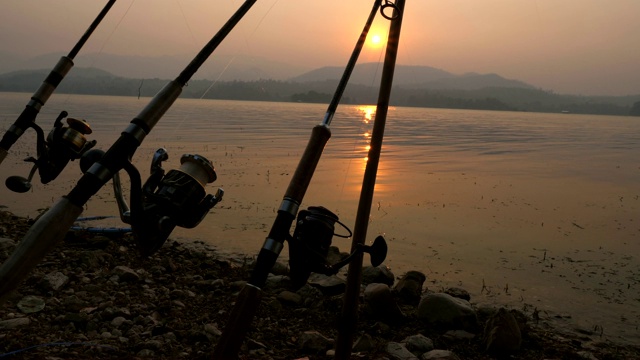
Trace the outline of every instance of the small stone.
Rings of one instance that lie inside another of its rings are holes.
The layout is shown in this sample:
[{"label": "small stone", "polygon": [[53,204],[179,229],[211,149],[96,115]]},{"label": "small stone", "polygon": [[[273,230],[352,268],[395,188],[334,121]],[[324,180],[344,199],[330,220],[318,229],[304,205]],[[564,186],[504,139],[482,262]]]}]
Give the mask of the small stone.
[{"label": "small stone", "polygon": [[0,237],[0,252],[3,252],[7,254],[11,253],[15,249],[16,243],[11,239]]},{"label": "small stone", "polygon": [[434,345],[433,340],[421,334],[415,334],[417,335],[412,335],[405,338],[402,342],[408,350],[412,352],[414,355],[418,356],[426,352],[434,349]]},{"label": "small stone", "polygon": [[437,350],[432,350],[422,355],[421,360],[460,360],[460,358],[454,353],[448,350],[443,350],[435,349]]},{"label": "small stone", "polygon": [[111,322],[111,325],[115,328],[119,328],[126,320],[127,319],[121,316],[117,316],[119,317],[115,317]]},{"label": "small stone", "polygon": [[277,299],[280,301],[284,304],[294,305],[298,305],[302,303],[302,296],[296,293],[289,291],[282,291],[282,292],[278,294]]},{"label": "small stone", "polygon": [[217,324],[213,324],[209,323],[204,325],[204,331],[215,336],[220,336],[222,335],[222,331],[218,328]]},{"label": "small stone", "polygon": [[136,355],[140,357],[151,357],[155,356],[155,352],[153,350],[147,349],[141,349]]},{"label": "small stone", "polygon": [[127,266],[120,265],[116,267],[112,270],[112,274],[118,276],[118,281],[129,282],[135,282],[140,280],[140,276],[137,273]]},{"label": "small stone", "polygon": [[26,317],[18,317],[20,318],[16,318],[0,321],[0,329],[13,329],[26,326],[30,324],[30,319]]},{"label": "small stone", "polygon": [[66,275],[59,271],[54,271],[44,276],[40,283],[41,287],[47,290],[54,290],[54,291],[58,290],[68,283],[69,279]]},{"label": "small stone", "polygon": [[36,296],[29,295],[24,297],[18,302],[17,306],[20,310],[22,312],[26,314],[35,313],[41,311],[45,308],[45,303],[44,299]]},{"label": "small stone", "polygon": [[172,304],[175,306],[179,308],[185,308],[186,306],[182,301],[178,300],[174,300],[173,299]]}]

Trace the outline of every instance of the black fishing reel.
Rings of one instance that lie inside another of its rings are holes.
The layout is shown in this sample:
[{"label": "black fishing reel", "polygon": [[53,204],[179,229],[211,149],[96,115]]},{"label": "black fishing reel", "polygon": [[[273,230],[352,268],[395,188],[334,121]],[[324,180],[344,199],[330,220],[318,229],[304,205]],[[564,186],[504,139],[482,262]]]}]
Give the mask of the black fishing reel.
[{"label": "black fishing reel", "polygon": [[[334,275],[357,255],[363,252],[370,253],[372,266],[380,266],[386,257],[387,247],[385,239],[381,236],[377,237],[371,246],[360,245],[346,258],[334,264],[329,264],[327,258],[333,235],[344,238],[349,238],[352,234],[351,230],[339,221],[338,216],[322,206],[313,206],[298,213],[296,225],[293,236],[289,238],[289,252],[290,278],[295,289],[304,285],[312,272],[328,275]],[[335,229],[336,222],[348,231],[348,235],[336,234]]]},{"label": "black fishing reel", "polygon": [[[114,190],[122,220],[131,225],[132,232],[142,255],[150,255],[156,251],[162,246],[176,226],[186,228],[193,228],[201,222],[209,211],[221,200],[225,191],[219,187],[215,195],[206,194],[205,186],[218,178],[211,162],[201,155],[184,154],[181,158],[181,167],[165,173],[161,163],[169,158],[165,149],[158,149],[154,155],[151,165],[151,172],[149,177],[142,187],[139,172],[131,163],[124,168],[131,179],[130,210],[123,196],[118,173],[113,178]],[[87,165],[97,160],[95,154],[89,154],[84,168],[88,169]]]},{"label": "black fishing reel", "polygon": [[37,169],[42,183],[47,184],[56,178],[62,171],[69,162],[79,158],[96,144],[96,140],[88,141],[85,136],[92,133],[91,127],[86,121],[73,118],[67,118],[67,126],[62,125],[62,120],[69,114],[65,111],[62,111],[55,121],[54,126],[45,139],[43,130],[35,122],[28,125],[35,130],[37,135],[37,158],[29,157],[23,160],[27,162],[33,162],[34,164],[27,178],[19,176],[11,176],[6,179],[5,184],[11,191],[22,193],[26,192],[31,189],[31,181]]},{"label": "black fishing reel", "polygon": [[205,185],[213,182],[218,178],[211,162],[202,156],[198,155],[186,154],[181,157],[181,166],[179,170],[171,170],[165,174],[160,163],[168,158],[168,153],[163,149],[159,149],[154,156],[151,167],[151,175],[142,188],[142,211],[139,217],[132,213],[132,229],[142,253],[151,254],[159,249],[176,226],[187,228],[193,228],[201,222],[209,211],[222,199],[224,193],[223,189],[218,189],[215,195],[206,194]]}]

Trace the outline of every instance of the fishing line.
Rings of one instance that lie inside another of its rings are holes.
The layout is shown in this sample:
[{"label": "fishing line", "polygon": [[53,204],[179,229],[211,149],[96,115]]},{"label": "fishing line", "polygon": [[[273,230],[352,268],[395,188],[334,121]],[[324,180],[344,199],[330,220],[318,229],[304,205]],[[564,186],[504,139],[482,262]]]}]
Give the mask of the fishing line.
[{"label": "fishing line", "polygon": [[196,44],[196,40],[193,32],[190,26],[189,27],[189,23],[187,20],[186,16],[179,0],[176,0],[176,2],[180,11],[184,21],[185,21],[185,25],[187,28],[191,36],[194,47]]},{"label": "fishing line", "polygon": [[97,55],[101,55],[105,46],[110,40],[113,35],[129,12],[132,6],[135,2],[135,0],[132,0],[125,12],[116,24],[114,28],[109,34],[104,42],[100,48]]},{"label": "fishing line", "polygon": [[[211,83],[203,92],[198,98],[200,100],[204,99],[207,93],[218,83],[220,79],[226,72],[230,66],[240,54],[240,50],[238,50],[227,63],[223,69],[218,75]],[[268,16],[279,0],[275,0],[272,4],[260,19],[256,25],[253,30],[245,39],[245,43],[248,49],[249,47],[249,39],[254,36],[266,17]],[[180,129],[186,120],[188,116],[186,113],[181,120],[176,126],[175,129],[176,131]],[[187,22],[186,15],[185,18],[185,22]]]},{"label": "fishing line", "polygon": [[[203,99],[204,97],[210,90],[219,80],[240,53],[240,50],[238,50],[235,55],[231,58],[227,64],[217,77],[208,88],[207,88],[199,99]],[[250,49],[249,39],[253,36],[267,16],[279,1],[280,0],[275,0],[264,15],[261,17],[253,31],[249,35],[249,36],[245,38],[245,45]]]},{"label": "fishing line", "polygon": [[[135,0],[132,0],[129,4],[125,11],[119,19],[116,24],[114,28],[109,33],[91,62],[89,68],[94,67],[96,61],[103,53],[105,46],[109,43],[116,31],[120,26],[124,19],[128,14],[130,10],[135,2]],[[94,228],[83,228],[82,226],[76,225],[74,230],[92,229],[88,232],[98,233],[100,234],[104,233],[111,232],[110,228],[100,228],[102,227]],[[68,104],[71,102],[69,100],[72,94],[67,94],[67,96],[63,102],[63,104]],[[130,232],[130,229],[120,228],[119,233]],[[88,204],[85,205],[88,207]]]},{"label": "fishing line", "polygon": [[[129,12],[135,0],[132,0],[131,2],[122,16],[118,21],[112,31],[108,35],[106,39],[104,40],[97,53],[89,63],[87,68],[94,68],[96,62],[101,56],[107,43],[109,43],[113,35]],[[69,91],[61,102],[60,107],[64,107],[63,108],[72,103],[71,99],[72,95],[76,95],[78,94],[73,94]],[[80,118],[83,118],[83,116],[76,116]]]}]

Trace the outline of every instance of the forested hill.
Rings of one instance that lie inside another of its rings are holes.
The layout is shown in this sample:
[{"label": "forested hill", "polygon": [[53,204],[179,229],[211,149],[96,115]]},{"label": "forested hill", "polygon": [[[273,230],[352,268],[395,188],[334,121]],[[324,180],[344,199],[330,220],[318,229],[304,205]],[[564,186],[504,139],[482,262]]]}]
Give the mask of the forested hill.
[{"label": "forested hill", "polygon": [[[615,97],[609,96],[586,96],[559,94],[535,88],[519,81],[506,79],[494,74],[467,74],[462,76],[442,77],[433,81],[418,83],[396,82],[391,97],[391,105],[397,106],[542,112],[565,112],[589,114],[632,115],[640,116],[640,95]],[[317,74],[307,74],[287,80],[225,81],[193,80],[185,87],[181,96],[193,98],[270,101],[329,103],[340,77],[326,81]],[[153,97],[170,79],[140,79],[119,77],[98,69],[74,68],[56,90],[62,93]],[[33,93],[49,73],[49,69],[17,71],[0,75],[0,92],[22,92]],[[373,104],[377,102],[377,87],[350,81],[343,96],[343,103]],[[334,73],[336,69],[324,68],[322,77]],[[370,83],[379,85],[379,80]]]}]

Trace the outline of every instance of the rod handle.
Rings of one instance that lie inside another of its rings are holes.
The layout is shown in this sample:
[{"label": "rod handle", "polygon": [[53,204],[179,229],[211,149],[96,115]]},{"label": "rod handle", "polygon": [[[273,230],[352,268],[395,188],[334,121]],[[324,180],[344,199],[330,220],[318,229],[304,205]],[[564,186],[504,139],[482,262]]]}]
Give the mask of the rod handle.
[{"label": "rod handle", "polygon": [[241,346],[249,327],[254,317],[262,297],[262,290],[254,285],[246,284],[240,293],[226,325],[225,330],[215,347],[213,355],[213,359],[220,360],[236,360]]},{"label": "rod handle", "polygon": [[309,141],[302,156],[293,176],[285,193],[285,198],[291,199],[300,204],[307,190],[325,146],[331,136],[331,132],[328,126],[320,124],[314,127]]},{"label": "rod handle", "polygon": [[22,281],[68,231],[82,211],[82,207],[77,206],[73,204],[66,198],[62,198],[57,202],[34,223],[8,259],[4,262],[0,268],[0,305],[10,291],[18,287]]}]

